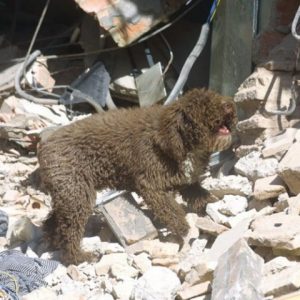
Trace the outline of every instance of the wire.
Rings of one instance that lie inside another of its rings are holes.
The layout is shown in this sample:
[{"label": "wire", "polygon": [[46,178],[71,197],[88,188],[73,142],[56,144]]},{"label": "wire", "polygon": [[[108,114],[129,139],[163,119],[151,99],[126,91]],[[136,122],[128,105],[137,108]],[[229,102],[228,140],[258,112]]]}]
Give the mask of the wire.
[{"label": "wire", "polygon": [[25,67],[26,69],[28,59],[31,52],[36,39],[41,26],[44,19],[44,18],[49,6],[50,0],[47,0],[46,4],[45,5],[43,10],[36,28],[33,36],[26,54],[24,62],[23,75],[26,81]]},{"label": "wire", "polygon": [[291,28],[292,34],[297,41],[300,41],[300,36],[297,32],[297,25],[299,21],[300,17],[300,6],[299,6],[295,16],[292,23],[292,30]]},{"label": "wire", "polygon": [[216,13],[216,12],[221,0],[214,0],[213,4],[212,4],[210,12],[208,17],[207,20],[208,23],[211,23]]},{"label": "wire", "polygon": [[187,80],[192,67],[199,56],[203,50],[206,44],[208,37],[210,29],[210,24],[214,17],[218,6],[221,0],[215,0],[212,5],[210,11],[207,21],[202,27],[199,37],[194,47],[185,62],[175,85],[166,100],[164,104],[166,105],[176,100],[179,94],[182,90]]},{"label": "wire", "polygon": [[172,62],[173,62],[174,56],[172,49],[168,41],[165,36],[161,33],[160,36],[163,41],[165,44],[169,52],[169,56],[170,56],[169,60],[164,70],[162,75],[165,76],[165,75],[168,71],[170,66],[171,66]]}]

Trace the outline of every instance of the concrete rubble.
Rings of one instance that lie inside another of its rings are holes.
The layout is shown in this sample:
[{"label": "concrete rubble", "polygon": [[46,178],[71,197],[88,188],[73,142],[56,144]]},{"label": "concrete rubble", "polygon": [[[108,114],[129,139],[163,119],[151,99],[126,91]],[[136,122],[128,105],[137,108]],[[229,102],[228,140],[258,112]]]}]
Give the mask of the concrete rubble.
[{"label": "concrete rubble", "polygon": [[[82,250],[95,252],[100,257],[97,262],[65,267],[61,265],[45,279],[46,285],[26,295],[21,299],[129,300],[138,299],[154,300],[189,299],[226,299],[230,295],[236,299],[262,299],[266,297],[278,297],[300,290],[300,158],[300,106],[289,116],[275,115],[270,112],[290,107],[290,92],[291,72],[290,64],[283,70],[284,62],[279,48],[292,41],[288,38],[282,41],[283,45],[273,51],[265,64],[261,64],[242,85],[234,98],[241,113],[238,131],[242,143],[236,151],[236,160],[231,163],[232,168],[225,174],[211,174],[202,181],[202,185],[216,197],[217,201],[206,206],[206,216],[188,212],[186,218],[191,228],[182,245],[171,239],[163,229],[155,227],[155,221],[149,225],[150,231],[131,237],[132,230],[120,221],[125,243],[119,243],[116,234],[96,208],[91,218],[82,243]],[[34,104],[11,95],[3,101],[0,108],[0,201],[1,205],[0,222],[0,250],[16,249],[31,257],[40,257],[46,259],[56,259],[58,252],[49,252],[43,241],[41,226],[51,208],[51,200],[38,183],[36,150],[39,139],[50,127],[63,125],[69,122],[65,107],[61,105],[45,106]],[[41,72],[40,83],[50,89],[54,82],[45,81]],[[146,205],[139,199],[134,199],[141,208]],[[165,238],[157,239],[157,232]],[[238,290],[238,286],[243,286],[242,291]],[[281,60],[273,62],[275,58]]]}]

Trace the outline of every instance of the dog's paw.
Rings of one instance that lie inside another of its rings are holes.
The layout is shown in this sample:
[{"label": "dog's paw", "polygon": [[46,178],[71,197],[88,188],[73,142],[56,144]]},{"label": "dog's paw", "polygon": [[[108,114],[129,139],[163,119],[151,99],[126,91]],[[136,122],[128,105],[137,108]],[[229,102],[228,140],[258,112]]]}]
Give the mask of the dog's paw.
[{"label": "dog's paw", "polygon": [[62,253],[61,258],[62,263],[67,266],[71,264],[78,265],[84,262],[86,262],[90,263],[99,261],[100,257],[100,255],[92,252],[79,251],[81,252],[77,252],[76,255],[71,255],[68,253]]}]

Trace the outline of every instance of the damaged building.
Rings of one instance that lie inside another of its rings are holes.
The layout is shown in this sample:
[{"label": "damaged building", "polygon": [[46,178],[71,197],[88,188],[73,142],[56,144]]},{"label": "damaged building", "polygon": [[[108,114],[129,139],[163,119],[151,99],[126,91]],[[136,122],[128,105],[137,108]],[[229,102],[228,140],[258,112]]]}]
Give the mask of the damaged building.
[{"label": "damaged building", "polygon": [[[265,299],[290,300],[299,298],[300,212],[300,106],[299,102],[300,0],[154,0],[43,0],[2,0],[0,6],[0,294],[3,299],[99,299],[112,300]],[[78,246],[83,253],[92,254],[93,260],[64,261],[64,249],[70,254]],[[209,144],[206,129],[211,126],[223,138],[232,143],[225,151],[214,139]],[[91,161],[82,163],[82,155],[92,148],[97,153]],[[82,199],[91,199],[92,210],[83,208]],[[105,189],[90,186],[97,181],[106,183]],[[175,111],[180,113],[170,123],[168,117]],[[186,181],[174,181],[182,172]],[[80,220],[84,213],[86,218],[83,228]],[[159,202],[162,191],[166,201]],[[179,230],[186,231],[179,239]],[[95,175],[91,170],[99,165]],[[100,143],[94,144],[95,134]],[[60,195],[66,204],[61,206]],[[177,189],[178,182],[185,185]],[[64,186],[74,186],[72,191]]]}]

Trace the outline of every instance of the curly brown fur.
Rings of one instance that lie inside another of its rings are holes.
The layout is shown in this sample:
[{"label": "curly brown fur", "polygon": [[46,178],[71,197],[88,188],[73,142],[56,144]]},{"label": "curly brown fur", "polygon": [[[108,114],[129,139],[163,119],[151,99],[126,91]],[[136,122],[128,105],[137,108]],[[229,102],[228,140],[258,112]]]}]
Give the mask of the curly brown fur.
[{"label": "curly brown fur", "polygon": [[[186,235],[188,228],[183,208],[174,199],[174,192],[186,190],[188,185],[197,182],[199,175],[204,172],[208,164],[211,153],[228,147],[231,142],[231,134],[220,134],[225,125],[229,128],[233,126],[236,118],[233,102],[211,91],[195,89],[185,94],[179,101],[167,106],[155,106],[147,108],[123,109],[95,115],[73,123],[54,132],[46,141],[41,143],[38,155],[42,179],[51,194],[53,209],[44,227],[53,247],[62,249],[62,259],[66,264],[73,263],[77,264],[87,258],[80,252],[80,243],[87,220],[92,211],[95,201],[96,189],[113,188],[137,192],[152,210],[155,217],[174,233],[180,236]],[[191,206],[200,208],[203,191],[199,186],[199,197],[190,197]]]}]

